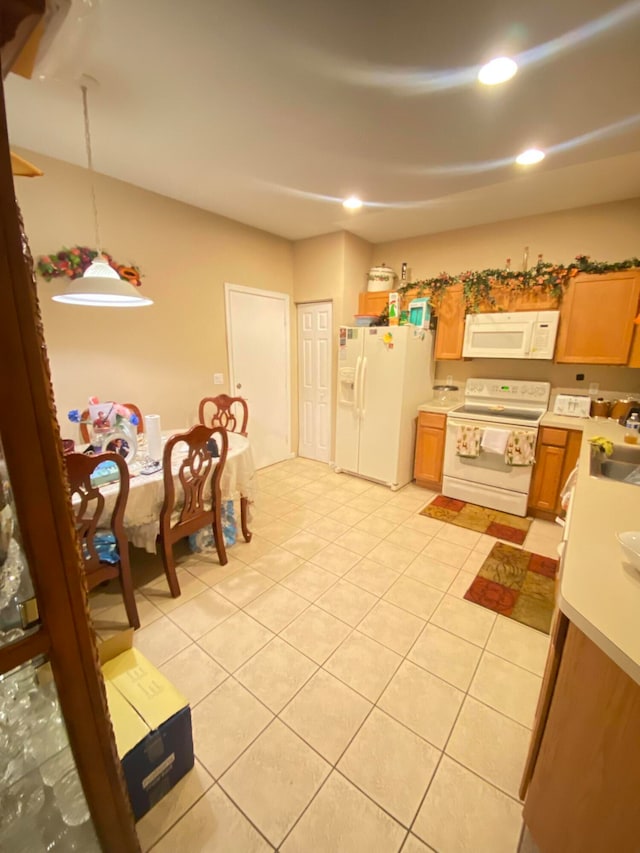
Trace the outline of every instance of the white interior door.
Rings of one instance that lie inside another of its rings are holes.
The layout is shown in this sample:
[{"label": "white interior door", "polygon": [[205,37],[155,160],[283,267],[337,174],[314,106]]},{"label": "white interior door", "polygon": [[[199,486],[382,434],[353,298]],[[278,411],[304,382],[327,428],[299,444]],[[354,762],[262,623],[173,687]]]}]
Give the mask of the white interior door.
[{"label": "white interior door", "polygon": [[256,468],[262,468],[290,457],[290,360],[289,343],[290,337],[289,298],[286,294],[243,287],[225,283],[230,385],[230,394],[243,397],[248,401],[249,411],[248,432]]},{"label": "white interior door", "polygon": [[300,456],[329,463],[331,436],[331,366],[332,304],[328,302],[298,305],[299,420],[300,430],[298,452]]}]

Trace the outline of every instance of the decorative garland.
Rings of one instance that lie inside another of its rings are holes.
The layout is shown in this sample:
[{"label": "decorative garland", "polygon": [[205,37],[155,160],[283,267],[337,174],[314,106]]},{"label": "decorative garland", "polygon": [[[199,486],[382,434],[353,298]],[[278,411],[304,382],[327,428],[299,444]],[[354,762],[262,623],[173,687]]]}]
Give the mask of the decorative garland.
[{"label": "decorative garland", "polygon": [[[38,256],[37,271],[47,281],[60,277],[67,277],[72,280],[81,277],[92,262],[99,255],[97,251],[87,247],[77,246],[70,249],[64,247],[55,254]],[[107,260],[109,264],[121,277],[137,287],[141,286],[141,274],[139,268],[133,265],[128,266],[117,264],[107,252],[100,252]]]},{"label": "decorative garland", "polygon": [[506,262],[506,267],[502,269],[486,269],[478,271],[466,271],[454,276],[444,272],[434,278],[408,283],[397,289],[399,293],[406,294],[410,291],[422,295],[428,290],[432,303],[439,304],[445,291],[453,285],[462,284],[467,309],[471,312],[477,312],[483,303],[495,307],[496,302],[493,290],[496,287],[507,287],[511,290],[523,292],[530,290],[547,293],[560,301],[565,287],[569,279],[580,273],[602,274],[636,268],[640,268],[640,258],[634,257],[617,263],[592,262],[588,255],[577,255],[574,262],[567,265],[544,262],[540,254],[537,263],[530,268],[519,272],[510,269],[510,258]]}]

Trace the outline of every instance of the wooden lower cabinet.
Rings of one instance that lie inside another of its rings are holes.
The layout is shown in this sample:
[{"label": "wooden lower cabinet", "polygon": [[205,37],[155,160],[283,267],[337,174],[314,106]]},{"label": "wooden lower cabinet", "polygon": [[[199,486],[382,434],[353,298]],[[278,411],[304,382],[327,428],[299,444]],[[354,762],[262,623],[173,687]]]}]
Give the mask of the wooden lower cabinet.
[{"label": "wooden lower cabinet", "polygon": [[539,741],[533,766],[528,768],[531,778],[523,813],[524,821],[541,853],[636,853],[640,848],[640,736],[640,686],[617,666],[610,658],[572,623],[569,623],[555,683],[550,685],[551,695],[546,716],[533,731],[532,742]]},{"label": "wooden lower cabinet", "polygon": [[443,462],[445,439],[446,415],[424,412],[419,412],[416,440],[416,450],[414,468],[414,476],[418,485],[430,488],[439,488],[442,481]]},{"label": "wooden lower cabinet", "polygon": [[560,492],[570,472],[576,465],[579,453],[582,436],[580,431],[542,427],[539,433],[535,464],[529,498],[529,511],[536,516],[554,518],[560,511]]}]

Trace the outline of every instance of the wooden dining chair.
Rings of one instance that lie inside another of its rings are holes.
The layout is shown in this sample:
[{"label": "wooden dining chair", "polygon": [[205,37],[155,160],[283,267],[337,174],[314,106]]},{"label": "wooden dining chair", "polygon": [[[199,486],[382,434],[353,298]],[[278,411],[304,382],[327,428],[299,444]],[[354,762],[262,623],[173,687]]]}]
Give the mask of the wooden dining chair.
[{"label": "wooden dining chair", "polygon": [[[167,441],[163,453],[164,500],[160,515],[160,529],[159,538],[162,548],[162,559],[171,595],[177,598],[180,594],[180,588],[176,572],[173,545],[180,539],[187,536],[211,524],[214,541],[220,564],[225,565],[228,561],[223,538],[221,513],[222,505],[220,483],[228,451],[228,439],[226,429],[219,427],[209,427],[198,423],[186,432],[174,434]],[[182,504],[177,498],[172,465],[174,449],[182,441],[188,446],[188,452],[180,462],[177,475],[182,491]],[[209,443],[213,436],[218,446],[219,456],[216,460],[212,455]],[[210,497],[205,497],[205,489],[210,478]]]},{"label": "wooden dining chair", "polygon": [[[247,401],[241,397],[231,397],[225,394],[212,397],[206,397],[201,400],[199,406],[199,422],[208,426],[215,426],[224,427],[227,431],[240,434],[246,437],[249,414]],[[251,542],[252,535],[248,527],[248,499],[242,495],[240,499],[241,519],[241,528],[245,542]]]},{"label": "wooden dining chair", "polygon": [[[138,420],[137,428],[137,434],[141,434],[144,433],[144,419],[140,409],[136,404],[130,403],[123,403],[122,405],[124,406],[137,416]],[[90,437],[88,425],[85,421],[88,421],[89,417],[89,409],[85,409],[81,414],[80,433],[83,441],[87,443],[90,441]]]},{"label": "wooden dining chair", "polygon": [[231,397],[225,394],[212,397],[206,397],[201,400],[199,406],[199,422],[208,426],[216,426],[246,436],[249,414],[247,401],[241,397]]},{"label": "wooden dining chair", "polygon": [[[128,541],[124,531],[124,513],[129,491],[129,473],[126,463],[118,453],[110,452],[94,455],[89,455],[73,452],[64,456],[72,498],[78,495],[79,501],[72,504],[74,520],[84,562],[84,569],[89,591],[104,582],[114,578],[119,578],[128,621],[131,627],[138,628],[140,624],[134,593],[129,560]],[[117,465],[119,476],[119,488],[113,512],[107,529],[97,527],[104,509],[105,500],[98,487],[91,484],[91,476],[102,462],[109,462]]]}]

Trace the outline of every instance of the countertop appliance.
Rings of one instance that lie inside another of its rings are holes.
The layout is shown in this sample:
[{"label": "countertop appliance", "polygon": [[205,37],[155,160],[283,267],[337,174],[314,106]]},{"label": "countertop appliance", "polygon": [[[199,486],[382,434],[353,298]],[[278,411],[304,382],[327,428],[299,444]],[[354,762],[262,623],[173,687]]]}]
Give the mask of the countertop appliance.
[{"label": "countertop appliance", "polygon": [[339,327],[338,379],[335,462],[337,471],[345,471],[377,481],[396,489],[410,482],[413,477],[416,411],[419,405],[432,396],[431,390],[434,378],[433,332],[408,326],[361,328]]},{"label": "countertop appliance", "polygon": [[552,359],[554,351],[559,321],[559,310],[533,312],[491,313],[470,314],[466,316],[463,352],[463,357],[524,359]]},{"label": "countertop appliance", "polygon": [[565,416],[586,418],[590,416],[591,402],[591,397],[580,395],[558,394],[555,399],[552,413]]},{"label": "countertop appliance", "polygon": [[464,403],[450,412],[447,417],[442,493],[447,496],[522,516],[526,515],[528,498],[533,466],[513,466],[507,464],[503,454],[481,451],[477,457],[462,457],[455,451],[460,426],[479,427],[482,432],[487,429],[502,429],[508,431],[523,429],[534,432],[536,440],[540,421],[547,409],[550,393],[550,383],[516,380],[468,379],[465,388]]}]

